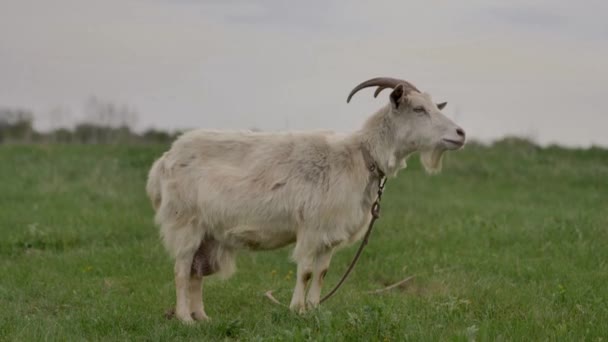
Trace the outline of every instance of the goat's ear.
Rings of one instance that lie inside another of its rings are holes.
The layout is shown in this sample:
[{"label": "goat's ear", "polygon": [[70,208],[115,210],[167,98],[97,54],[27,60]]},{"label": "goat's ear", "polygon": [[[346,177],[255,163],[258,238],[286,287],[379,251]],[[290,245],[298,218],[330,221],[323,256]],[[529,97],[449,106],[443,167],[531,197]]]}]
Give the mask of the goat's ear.
[{"label": "goat's ear", "polygon": [[401,83],[394,88],[390,95],[390,101],[392,105],[395,109],[399,109],[403,104],[405,100],[404,95],[405,89],[404,91],[404,87]]},{"label": "goat's ear", "polygon": [[438,103],[437,106],[439,110],[443,110],[443,108],[445,108],[447,104],[447,102],[441,102],[443,103]]}]

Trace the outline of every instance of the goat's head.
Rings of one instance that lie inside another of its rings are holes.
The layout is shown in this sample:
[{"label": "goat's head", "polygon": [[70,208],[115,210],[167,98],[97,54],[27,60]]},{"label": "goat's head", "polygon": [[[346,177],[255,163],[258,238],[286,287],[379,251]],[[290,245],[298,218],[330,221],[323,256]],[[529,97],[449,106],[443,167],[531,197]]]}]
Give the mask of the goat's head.
[{"label": "goat's head", "polygon": [[387,88],[393,89],[390,95],[390,106],[387,114],[391,127],[391,131],[398,150],[394,152],[404,154],[416,151],[421,152],[421,160],[426,170],[430,172],[438,172],[441,168],[441,158],[444,151],[461,149],[465,142],[465,131],[440,112],[446,106],[446,102],[435,104],[429,94],[421,92],[412,84],[404,80],[382,77],[368,80],[355,87],[348,96],[347,102],[349,102],[353,95],[361,89],[369,87],[378,87],[374,94],[374,98],[383,90]]}]

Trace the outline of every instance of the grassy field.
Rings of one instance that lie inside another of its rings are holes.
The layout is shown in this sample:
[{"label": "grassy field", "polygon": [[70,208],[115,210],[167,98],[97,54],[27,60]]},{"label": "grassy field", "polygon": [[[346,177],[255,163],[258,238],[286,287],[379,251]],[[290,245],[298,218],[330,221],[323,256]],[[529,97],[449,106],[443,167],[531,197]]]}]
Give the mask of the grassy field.
[{"label": "grassy field", "polygon": [[[205,303],[212,322],[191,327],[163,318],[163,312],[174,304],[172,264],[161,245],[144,188],[148,167],[167,146],[0,146],[0,340],[21,341],[52,340],[265,340],[371,341],[434,340],[516,340],[608,341],[608,150],[594,149],[582,150],[542,149],[523,143],[502,143],[489,148],[470,146],[463,151],[449,154],[442,175],[426,176],[415,159],[396,180],[389,181],[382,210],[382,216],[355,271],[338,294],[318,310],[301,317],[269,302],[262,294],[272,288],[279,299],[287,303],[292,290],[294,265],[288,260],[289,248],[272,252],[240,253],[237,274],[227,281],[210,278],[205,282]],[[326,290],[337,281],[355,251],[355,246],[341,251],[334,257],[327,280]],[[380,295],[365,293],[415,274],[415,279],[406,286]]]}]

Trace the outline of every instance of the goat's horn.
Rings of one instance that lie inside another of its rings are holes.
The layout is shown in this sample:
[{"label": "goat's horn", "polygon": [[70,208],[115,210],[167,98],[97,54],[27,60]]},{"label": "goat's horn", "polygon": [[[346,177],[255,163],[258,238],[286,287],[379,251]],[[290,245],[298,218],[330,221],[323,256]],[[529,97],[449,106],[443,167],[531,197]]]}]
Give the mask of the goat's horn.
[{"label": "goat's horn", "polygon": [[385,89],[389,87],[386,86],[379,86],[374,93],[374,98],[376,98],[380,93],[381,92]]},{"label": "goat's horn", "polygon": [[360,90],[369,87],[379,86],[378,87],[373,96],[376,97],[383,90],[387,88],[394,88],[401,83],[404,86],[406,94],[412,91],[420,92],[416,87],[407,81],[404,80],[385,77],[378,77],[365,81],[358,85],[352,90],[347,99],[347,103],[351,101],[352,96]]}]

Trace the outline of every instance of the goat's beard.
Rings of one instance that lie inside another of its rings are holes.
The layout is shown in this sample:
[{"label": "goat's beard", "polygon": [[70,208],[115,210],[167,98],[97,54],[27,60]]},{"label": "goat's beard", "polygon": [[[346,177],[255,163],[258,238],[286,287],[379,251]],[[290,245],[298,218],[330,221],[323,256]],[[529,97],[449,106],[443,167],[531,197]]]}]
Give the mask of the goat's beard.
[{"label": "goat's beard", "polygon": [[442,159],[445,149],[440,147],[435,148],[430,150],[422,151],[420,154],[420,158],[421,162],[427,173],[431,174],[435,174],[440,172],[442,168]]}]

